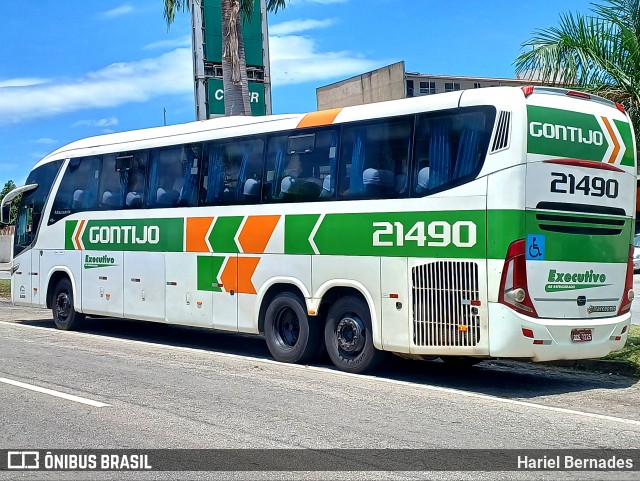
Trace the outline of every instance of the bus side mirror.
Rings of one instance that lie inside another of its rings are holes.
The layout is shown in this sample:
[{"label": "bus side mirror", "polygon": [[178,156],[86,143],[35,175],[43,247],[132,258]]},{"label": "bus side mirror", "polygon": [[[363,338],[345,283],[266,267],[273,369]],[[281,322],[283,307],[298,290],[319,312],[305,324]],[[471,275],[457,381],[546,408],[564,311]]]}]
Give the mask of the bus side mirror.
[{"label": "bus side mirror", "polygon": [[2,208],[0,216],[0,223],[5,224],[9,224],[10,218],[10,213],[11,205],[12,204],[9,203],[2,205]]}]

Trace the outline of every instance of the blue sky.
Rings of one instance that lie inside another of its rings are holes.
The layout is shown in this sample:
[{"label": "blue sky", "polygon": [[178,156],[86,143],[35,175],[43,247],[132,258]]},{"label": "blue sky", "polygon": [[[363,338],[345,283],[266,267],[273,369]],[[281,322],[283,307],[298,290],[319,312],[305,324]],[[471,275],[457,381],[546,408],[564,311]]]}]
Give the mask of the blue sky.
[{"label": "blue sky", "polygon": [[[194,120],[194,115],[189,14],[181,13],[168,31],[162,15],[163,0],[111,0],[89,1],[65,0],[4,0],[0,46],[0,189],[9,178],[21,185],[33,165],[43,156],[68,142],[98,134],[163,125],[163,111],[166,107],[168,125]],[[404,59],[407,71],[435,74],[492,77],[514,77],[513,61],[534,29],[557,25],[560,13],[571,11],[587,12],[590,4],[587,0],[539,0],[531,3],[512,0],[291,0],[287,9],[269,17],[274,113],[315,111],[315,88]]]}]

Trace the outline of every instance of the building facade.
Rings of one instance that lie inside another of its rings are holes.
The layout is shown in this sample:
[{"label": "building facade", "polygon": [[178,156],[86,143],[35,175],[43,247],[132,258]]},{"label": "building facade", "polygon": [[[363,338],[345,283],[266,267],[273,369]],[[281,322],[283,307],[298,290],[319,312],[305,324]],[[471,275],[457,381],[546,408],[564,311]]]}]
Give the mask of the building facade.
[{"label": "building facade", "polygon": [[318,110],[322,110],[417,96],[433,94],[459,90],[497,86],[521,86],[542,83],[537,81],[518,79],[433,75],[405,71],[405,63],[401,61],[354,77],[321,87],[316,90]]}]

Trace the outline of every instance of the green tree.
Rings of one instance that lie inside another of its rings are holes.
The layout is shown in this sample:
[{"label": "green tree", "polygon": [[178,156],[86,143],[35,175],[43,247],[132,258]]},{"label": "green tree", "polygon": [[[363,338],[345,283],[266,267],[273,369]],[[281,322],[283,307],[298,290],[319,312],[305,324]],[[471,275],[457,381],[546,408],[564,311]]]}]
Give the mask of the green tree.
[{"label": "green tree", "polygon": [[[12,203],[10,213],[10,220],[9,224],[14,225],[16,220],[18,210],[19,198],[16,198]],[[8,180],[5,184],[0,194],[0,201],[11,191],[16,188],[15,184],[12,180]]]},{"label": "green tree", "polygon": [[[207,0],[211,1],[220,1],[222,13],[222,48],[223,56],[222,60],[225,115],[251,115],[246,68],[244,41],[241,33],[242,23],[251,17],[256,0]],[[169,27],[173,23],[177,11],[190,9],[195,5],[199,6],[200,2],[205,0],[164,0],[164,17]],[[267,0],[267,12],[275,12],[286,6],[286,0]]]},{"label": "green tree", "polygon": [[631,117],[638,137],[640,126],[640,0],[604,0],[599,4],[593,3],[589,14],[569,13],[561,15],[558,26],[534,31],[532,38],[522,44],[523,51],[515,60],[516,72],[525,78],[536,78],[551,84],[567,86],[600,95],[623,105]]}]

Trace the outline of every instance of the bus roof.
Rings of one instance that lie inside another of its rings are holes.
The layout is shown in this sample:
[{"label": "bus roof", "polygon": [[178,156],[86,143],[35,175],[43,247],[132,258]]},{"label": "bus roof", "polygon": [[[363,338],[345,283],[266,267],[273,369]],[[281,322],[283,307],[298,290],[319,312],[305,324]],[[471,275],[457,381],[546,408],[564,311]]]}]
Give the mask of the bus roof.
[{"label": "bus roof", "polygon": [[[65,145],[44,157],[35,167],[56,160],[115,152],[129,151],[216,139],[290,130],[297,128],[335,124],[394,116],[414,114],[420,112],[454,108],[459,106],[460,98],[467,92],[477,95],[479,90],[461,91],[344,107],[327,111],[313,112],[306,114],[284,114],[256,117],[233,116],[166,126],[135,130],[86,138]],[[510,98],[511,102],[521,99],[525,103],[525,98],[520,87],[490,87],[481,89],[483,98],[490,105]]]}]

